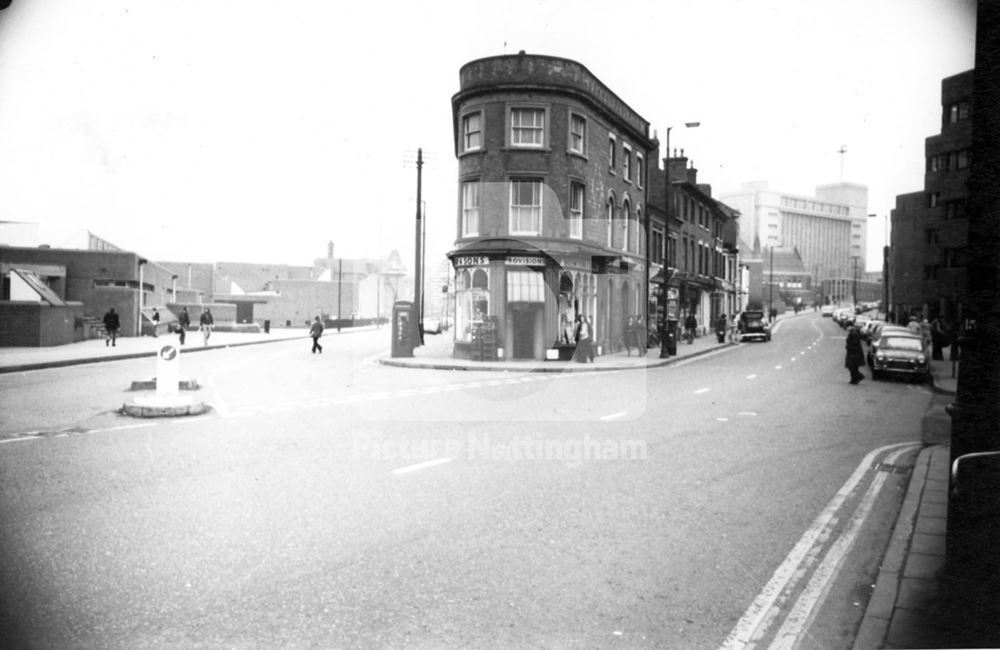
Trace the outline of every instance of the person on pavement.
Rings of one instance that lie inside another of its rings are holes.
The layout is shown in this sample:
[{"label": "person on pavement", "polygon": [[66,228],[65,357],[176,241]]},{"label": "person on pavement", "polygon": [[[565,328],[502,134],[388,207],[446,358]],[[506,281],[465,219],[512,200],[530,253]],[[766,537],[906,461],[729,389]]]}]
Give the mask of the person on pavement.
[{"label": "person on pavement", "polygon": [[317,315],[312,323],[309,334],[312,338],[313,342],[312,351],[315,355],[316,352],[322,353],[323,349],[319,342],[319,340],[322,335],[324,327],[318,315]]},{"label": "person on pavement", "polygon": [[214,318],[211,313],[210,309],[206,308],[202,313],[200,317],[200,326],[203,336],[203,345],[207,346],[214,324]]},{"label": "person on pavement", "polygon": [[697,326],[697,320],[693,313],[689,313],[685,320],[685,334],[688,344],[692,344],[695,337],[695,333]]},{"label": "person on pavement", "polygon": [[860,334],[857,328],[850,326],[846,341],[846,348],[845,367],[849,370],[851,378],[850,383],[857,384],[864,378],[864,374],[858,369],[865,364],[865,358]]},{"label": "person on pavement", "polygon": [[573,357],[576,362],[585,363],[591,358],[590,347],[591,349],[591,343],[589,331],[585,318],[581,315],[576,315],[576,324],[574,332],[574,340],[576,344],[576,348]]},{"label": "person on pavement", "polygon": [[114,308],[110,308],[103,318],[103,322],[106,333],[106,347],[110,344],[111,346],[115,346],[118,331],[120,327],[120,319]]},{"label": "person on pavement", "polygon": [[157,308],[153,308],[153,313],[151,318],[153,325],[153,336],[158,338],[158,328],[160,321],[160,315]]},{"label": "person on pavement", "polygon": [[186,335],[186,330],[190,325],[190,318],[187,307],[183,307],[178,317],[178,322],[179,344],[184,346]]}]

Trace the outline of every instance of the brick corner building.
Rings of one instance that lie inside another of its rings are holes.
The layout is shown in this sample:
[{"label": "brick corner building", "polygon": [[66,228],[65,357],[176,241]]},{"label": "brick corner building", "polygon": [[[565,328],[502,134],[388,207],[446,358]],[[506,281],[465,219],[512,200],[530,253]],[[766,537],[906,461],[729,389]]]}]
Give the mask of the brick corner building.
[{"label": "brick corner building", "polygon": [[[595,342],[604,353],[621,349],[628,317],[645,317],[648,288],[645,232],[649,161],[657,155],[659,143],[650,136],[649,124],[580,63],[564,58],[520,53],[473,60],[460,69],[460,89],[452,98],[455,152],[459,162],[457,232],[455,247],[448,255],[456,274],[455,357],[470,358],[544,359],[551,348],[572,346],[572,325],[577,317],[591,319]],[[485,353],[482,341],[491,343]]]}]

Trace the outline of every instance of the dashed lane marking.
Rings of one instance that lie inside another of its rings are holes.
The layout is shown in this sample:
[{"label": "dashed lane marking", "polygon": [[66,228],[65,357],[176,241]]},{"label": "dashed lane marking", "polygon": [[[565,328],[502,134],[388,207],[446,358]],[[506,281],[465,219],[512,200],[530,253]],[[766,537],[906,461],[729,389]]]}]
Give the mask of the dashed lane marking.
[{"label": "dashed lane marking", "polygon": [[602,421],[608,421],[621,418],[627,415],[627,411],[622,411],[602,416],[599,419]]},{"label": "dashed lane marking", "polygon": [[707,388],[701,388],[694,391],[693,390],[694,394],[702,394],[707,392],[711,389]]},{"label": "dashed lane marking", "polygon": [[447,463],[452,461],[454,459],[450,458],[440,458],[395,469],[391,471],[391,474],[396,475],[400,475],[425,469]]},{"label": "dashed lane marking", "polygon": [[758,378],[756,374],[752,374],[747,376],[746,375],[746,379],[750,380]]}]

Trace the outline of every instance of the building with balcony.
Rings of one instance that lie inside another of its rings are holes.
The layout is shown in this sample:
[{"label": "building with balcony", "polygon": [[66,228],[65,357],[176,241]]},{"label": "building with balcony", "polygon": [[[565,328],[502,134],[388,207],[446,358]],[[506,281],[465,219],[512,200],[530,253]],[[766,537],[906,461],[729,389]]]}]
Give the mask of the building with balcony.
[{"label": "building with balcony", "polygon": [[925,139],[926,164],[923,191],[899,195],[891,214],[890,287],[892,308],[898,318],[915,313],[932,319],[939,316],[956,324],[963,319],[967,282],[968,219],[966,213],[967,187],[971,163],[973,70],[942,79],[942,116],[940,133]]},{"label": "building with balcony", "polygon": [[596,345],[602,352],[621,349],[628,316],[645,317],[648,290],[645,229],[649,160],[658,152],[658,142],[649,135],[649,123],[579,63],[567,59],[522,53],[474,60],[460,68],[460,89],[452,98],[455,151],[459,165],[455,247],[447,254],[455,270],[455,356],[479,359],[476,344],[485,330],[496,346],[488,355],[505,359],[544,359],[554,346],[571,344],[573,322],[579,317],[591,321]]}]

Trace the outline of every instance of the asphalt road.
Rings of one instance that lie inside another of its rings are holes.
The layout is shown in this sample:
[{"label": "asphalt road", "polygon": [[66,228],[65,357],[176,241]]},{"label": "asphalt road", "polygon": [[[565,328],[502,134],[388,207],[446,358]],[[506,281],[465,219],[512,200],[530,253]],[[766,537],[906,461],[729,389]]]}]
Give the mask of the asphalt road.
[{"label": "asphalt road", "polygon": [[849,384],[843,361],[844,333],[828,320],[810,315],[781,322],[771,343],[750,343],[652,371],[550,374],[429,371],[383,367],[371,362],[389,344],[386,331],[327,338],[324,355],[311,355],[304,340],[209,352],[183,358],[182,371],[205,384],[199,395],[215,407],[207,416],[151,422],[117,415],[131,381],[152,375],[150,360],[125,361],[0,376],[0,455],[2,538],[0,609],[5,647],[538,647],[850,647],[903,492],[930,391],[922,386],[893,382]]}]

